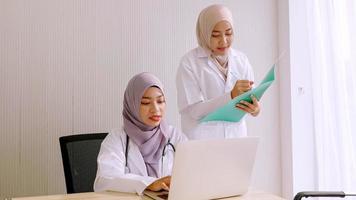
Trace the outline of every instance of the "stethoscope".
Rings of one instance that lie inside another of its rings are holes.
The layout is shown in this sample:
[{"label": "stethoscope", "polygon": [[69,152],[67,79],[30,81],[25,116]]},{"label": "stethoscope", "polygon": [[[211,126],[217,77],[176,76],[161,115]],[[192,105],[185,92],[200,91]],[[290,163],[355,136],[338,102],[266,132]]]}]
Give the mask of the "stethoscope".
[{"label": "stethoscope", "polygon": [[[166,154],[166,153],[170,147],[172,149],[175,154],[175,152],[176,150],[174,146],[170,141],[170,139],[168,139],[168,141],[164,147],[162,153],[162,164],[163,162],[163,158]],[[125,167],[127,167],[128,152],[129,138],[129,137],[130,136],[126,135],[126,140],[125,155]]]}]

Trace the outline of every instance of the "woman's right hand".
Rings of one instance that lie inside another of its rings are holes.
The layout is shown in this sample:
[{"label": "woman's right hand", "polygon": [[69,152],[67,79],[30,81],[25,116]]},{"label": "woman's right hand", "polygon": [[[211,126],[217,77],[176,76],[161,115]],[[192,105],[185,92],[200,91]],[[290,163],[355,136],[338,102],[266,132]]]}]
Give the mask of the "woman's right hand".
[{"label": "woman's right hand", "polygon": [[231,92],[231,97],[232,99],[252,89],[252,86],[254,82],[253,81],[245,80],[237,80],[234,87]]},{"label": "woman's right hand", "polygon": [[164,190],[169,191],[170,184],[171,178],[171,176],[166,176],[164,177],[163,177],[150,184],[146,189],[153,191],[157,191]]}]

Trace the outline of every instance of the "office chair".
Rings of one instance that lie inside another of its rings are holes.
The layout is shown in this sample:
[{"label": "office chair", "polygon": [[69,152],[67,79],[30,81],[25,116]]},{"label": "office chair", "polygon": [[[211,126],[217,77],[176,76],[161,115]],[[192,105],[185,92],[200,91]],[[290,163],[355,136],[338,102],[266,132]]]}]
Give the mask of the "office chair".
[{"label": "office chair", "polygon": [[97,170],[97,158],[100,148],[102,141],[106,137],[108,133],[92,133],[90,134],[84,134],[64,136],[59,138],[60,145],[65,178],[66,186],[67,193],[92,192]]},{"label": "office chair", "polygon": [[305,198],[312,197],[335,197],[344,198],[346,196],[356,196],[356,194],[346,194],[342,191],[305,191],[297,193],[295,197],[294,196],[294,200],[301,200],[304,196]]}]

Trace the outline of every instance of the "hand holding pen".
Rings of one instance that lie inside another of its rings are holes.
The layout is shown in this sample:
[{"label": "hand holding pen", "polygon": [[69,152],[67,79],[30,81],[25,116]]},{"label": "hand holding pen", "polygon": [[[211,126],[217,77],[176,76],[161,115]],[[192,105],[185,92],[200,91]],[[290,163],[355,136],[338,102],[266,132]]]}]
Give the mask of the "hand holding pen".
[{"label": "hand holding pen", "polygon": [[234,87],[231,92],[231,97],[232,99],[252,89],[252,86],[254,82],[253,81],[245,80],[237,80]]},{"label": "hand holding pen", "polygon": [[[252,95],[251,94],[252,103],[248,102],[243,100],[236,104],[236,108],[237,108],[244,111],[244,112],[249,113],[253,116],[257,116],[259,114],[260,110],[260,106],[258,100]],[[231,92],[231,97],[234,98],[252,89],[253,84],[254,82],[253,81],[245,80],[239,80],[237,81],[236,81],[235,85]]]}]

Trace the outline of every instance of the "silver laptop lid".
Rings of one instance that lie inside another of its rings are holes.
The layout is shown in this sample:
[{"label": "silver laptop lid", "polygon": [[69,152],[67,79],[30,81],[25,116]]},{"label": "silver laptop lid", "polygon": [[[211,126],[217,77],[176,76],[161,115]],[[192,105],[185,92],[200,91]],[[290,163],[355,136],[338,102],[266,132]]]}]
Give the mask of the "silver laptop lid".
[{"label": "silver laptop lid", "polygon": [[209,140],[197,140],[184,142],[177,145],[176,150],[169,196],[169,200],[195,199],[193,200],[219,198],[240,195],[246,193],[248,189],[256,153],[258,141],[258,137],[243,137],[245,138]]}]

